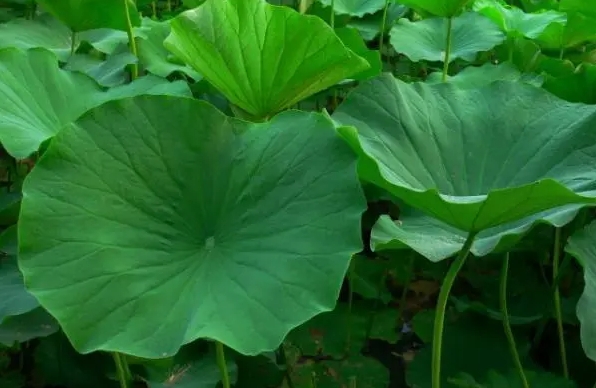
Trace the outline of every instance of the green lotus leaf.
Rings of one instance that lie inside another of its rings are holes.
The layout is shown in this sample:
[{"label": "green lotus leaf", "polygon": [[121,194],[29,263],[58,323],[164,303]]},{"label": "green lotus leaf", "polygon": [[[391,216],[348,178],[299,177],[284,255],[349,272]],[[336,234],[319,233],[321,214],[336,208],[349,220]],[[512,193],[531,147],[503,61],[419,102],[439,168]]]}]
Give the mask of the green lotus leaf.
[{"label": "green lotus leaf", "polygon": [[[371,233],[371,248],[376,251],[411,248],[433,262],[437,262],[453,256],[462,249],[468,233],[442,222],[415,209],[406,207],[401,209],[400,221],[394,221],[388,216],[384,215],[380,217],[374,226]],[[501,225],[482,231],[476,236],[471,249],[471,253],[478,257],[487,255],[494,251],[505,251],[512,248],[519,240],[535,226],[539,224],[547,224],[559,227],[563,226],[572,221],[583,205],[568,205],[555,209],[541,212],[511,223]]]},{"label": "green lotus leaf", "polygon": [[37,338],[48,336],[58,331],[59,327],[56,321],[47,311],[39,306],[31,311],[21,314],[8,317],[0,323],[0,344],[7,346],[12,346],[16,343],[22,343]]},{"label": "green lotus leaf", "polygon": [[439,1],[435,0],[400,0],[399,3],[413,8],[422,11],[429,13],[435,16],[446,17],[452,17],[458,14],[471,0],[443,0]]},{"label": "green lotus leaf", "polygon": [[541,89],[523,83],[498,81],[480,88],[462,89],[448,83],[431,85],[423,83],[406,84],[387,73],[375,79],[363,82],[338,108],[333,116],[346,140],[360,153],[359,172],[362,178],[385,189],[408,204],[460,230],[474,233],[513,222],[543,211],[571,204],[595,205],[596,171],[591,167],[596,161],[593,145],[596,141],[596,106],[566,102]]},{"label": "green lotus leaf", "polygon": [[146,70],[159,76],[166,77],[178,70],[196,81],[200,80],[202,76],[190,67],[184,64],[179,64],[169,58],[173,55],[164,47],[163,42],[170,33],[170,21],[157,22],[149,18],[143,18],[142,25],[139,29],[138,35],[142,38],[137,41],[139,60]]},{"label": "green lotus leaf", "polygon": [[[77,32],[101,28],[106,28],[127,31],[128,25],[127,16],[125,10],[125,2],[122,0],[37,0],[37,3],[41,5],[45,10],[64,23],[72,30]],[[136,26],[140,24],[140,16],[133,0],[126,0],[128,4],[130,20],[131,26]]]},{"label": "green lotus leaf", "polygon": [[166,80],[155,77],[144,77],[132,83],[105,91],[91,78],[83,74],[69,72],[60,68],[55,56],[49,51],[42,49],[33,49],[26,51],[15,49],[2,49],[0,53],[0,72],[6,76],[0,77],[0,97],[11,104],[0,104],[0,141],[9,154],[17,158],[24,158],[37,151],[41,143],[55,135],[62,127],[71,122],[88,110],[109,100],[142,94],[159,94],[190,95],[190,91],[186,83],[181,81],[170,83]]},{"label": "green lotus leaf", "polygon": [[589,104],[596,104],[596,65],[588,63],[582,63],[570,73],[559,76],[547,75],[544,88],[559,97],[572,102],[579,102]]},{"label": "green lotus leaf", "polygon": [[350,78],[358,80],[362,80],[378,76],[382,71],[382,63],[379,51],[375,50],[370,50],[359,33],[357,29],[348,27],[343,27],[334,29],[336,34],[348,48],[361,57],[367,60],[370,66],[369,68],[359,73],[352,75]]},{"label": "green lotus leaf", "polygon": [[366,206],[356,172],[356,156],[337,134],[331,121],[319,113],[286,112],[265,123],[253,124],[227,117],[206,102],[187,98],[163,96],[141,96],[107,103],[83,115],[71,128],[59,132],[25,181],[19,226],[19,262],[27,288],[57,320],[79,353],[108,349],[144,358],[160,358],[175,354],[180,346],[202,337],[218,340],[246,355],[276,348],[289,330],[315,315],[333,308],[352,254],[361,250],[360,217]]},{"label": "green lotus leaf", "polygon": [[384,8],[385,4],[385,0],[319,0],[324,6],[329,7],[333,4],[333,11],[337,14],[349,15],[355,17],[362,17],[367,14],[372,14]]},{"label": "green lotus leaf", "polygon": [[70,54],[72,43],[72,32],[61,22],[47,14],[37,16],[35,20],[21,19],[15,19],[6,23],[0,24],[0,49],[9,48],[18,48],[22,49],[39,48],[44,48],[53,52],[59,59],[63,61],[67,60]]},{"label": "green lotus leaf", "polygon": [[182,13],[171,21],[171,33],[164,43],[167,49],[192,67],[223,93],[232,103],[256,118],[268,117],[308,97],[368,68],[368,62],[347,48],[324,21],[314,15],[303,15],[287,7],[272,6],[263,0],[207,0],[202,6]]},{"label": "green lotus leaf", "polygon": [[537,13],[526,13],[517,7],[504,5],[497,0],[476,0],[473,5],[474,10],[487,17],[497,24],[506,35],[514,37],[521,36],[531,39],[539,37],[549,25],[556,22],[562,26],[566,24],[567,18],[565,13],[549,10]]},{"label": "green lotus leaf", "polygon": [[[487,62],[480,66],[470,66],[466,67],[456,75],[447,77],[447,81],[461,88],[477,88],[491,83],[497,81],[512,81],[525,82],[535,86],[541,86],[543,82],[543,77],[539,75],[531,73],[522,73],[513,64],[506,62],[497,65]],[[439,83],[443,82],[441,72],[433,72],[426,79],[426,83]]]},{"label": "green lotus leaf", "polygon": [[413,22],[405,18],[400,19],[391,30],[390,43],[398,53],[402,53],[415,62],[423,60],[434,61],[444,61],[448,50],[449,52],[449,62],[459,58],[469,61],[473,61],[477,53],[491,49],[505,40],[505,35],[500,31],[499,27],[486,17],[473,12],[467,12],[452,19],[450,44],[448,44],[448,18],[431,18]]},{"label": "green lotus leaf", "polygon": [[558,23],[551,23],[536,40],[543,48],[555,50],[559,50],[573,47],[586,42],[596,39],[596,30],[593,28],[596,23],[596,16],[589,15],[578,12],[567,12],[567,22],[565,25]]},{"label": "green lotus leaf", "polygon": [[2,295],[2,299],[0,303],[0,324],[7,317],[23,314],[39,307],[39,303],[31,294],[26,291],[21,273],[17,265],[16,254],[17,235],[16,234],[16,226],[11,226],[2,232],[0,236],[0,248],[4,254],[9,256],[0,259],[0,295]]},{"label": "green lotus leaf", "polygon": [[[384,13],[382,10],[371,15],[366,15],[361,18],[351,18],[346,26],[357,29],[364,40],[369,41],[374,40],[380,33],[383,22],[383,17]],[[395,24],[397,20],[405,15],[409,9],[401,4],[389,3],[385,17],[385,25],[382,31],[386,31]]]},{"label": "green lotus leaf", "polygon": [[86,54],[76,54],[70,57],[63,68],[70,71],[77,71],[86,74],[95,80],[99,85],[107,87],[112,87],[124,84],[128,79],[128,75],[126,71],[126,66],[137,62],[137,58],[131,53],[125,45],[123,48],[113,54],[107,56],[105,60]]},{"label": "green lotus leaf", "polygon": [[565,250],[570,254],[577,258],[582,265],[584,270],[584,278],[585,284],[583,293],[577,305],[577,315],[580,322],[580,330],[582,346],[587,356],[596,362],[596,259],[596,222],[592,222],[583,229],[578,231],[569,238]]}]

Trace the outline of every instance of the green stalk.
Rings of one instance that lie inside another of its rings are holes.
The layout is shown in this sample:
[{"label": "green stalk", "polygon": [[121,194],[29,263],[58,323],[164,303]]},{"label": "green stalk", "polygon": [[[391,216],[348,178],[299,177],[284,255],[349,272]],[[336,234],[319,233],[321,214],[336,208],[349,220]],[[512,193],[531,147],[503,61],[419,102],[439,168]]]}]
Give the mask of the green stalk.
[{"label": "green stalk", "polygon": [[156,1],[152,1],[151,3],[152,15],[153,19],[157,19],[157,10]]},{"label": "green stalk", "polygon": [[[564,377],[568,379],[569,375],[566,353],[565,339],[564,336],[562,316],[561,305],[561,301],[558,283],[554,284],[554,303],[559,341],[559,347]],[[561,247],[561,240],[562,228],[556,228],[553,257],[553,282],[558,280],[560,257]]]},{"label": "green stalk", "polygon": [[507,286],[509,263],[510,258],[509,253],[506,253],[503,262],[500,279],[500,292],[499,297],[501,312],[503,316],[503,325],[513,360],[524,388],[530,388],[529,384],[525,374],[517,348],[515,340],[510,324],[507,306]]},{"label": "green stalk", "polygon": [[71,41],[70,56],[73,56],[75,52],[76,48],[76,32],[73,30],[71,34]]},{"label": "green stalk", "polygon": [[463,266],[472,246],[476,233],[470,232],[463,246],[458,255],[451,265],[443,281],[438,298],[434,323],[432,350],[432,388],[440,388],[441,384],[441,358],[442,344],[445,314],[449,295],[452,287],[459,272]]},{"label": "green stalk", "polygon": [[446,45],[446,49],[444,57],[444,63],[442,77],[442,81],[445,82],[447,81],[448,71],[449,69],[450,55],[452,39],[452,19],[451,17],[447,19],[447,30]]},{"label": "green stalk", "polygon": [[217,364],[219,368],[222,380],[222,388],[231,388],[230,380],[227,368],[226,360],[225,359],[224,346],[220,341],[215,341],[216,353],[216,358]]},{"label": "green stalk", "polygon": [[382,61],[382,53],[384,42],[384,38],[385,26],[387,21],[387,17],[388,9],[390,2],[390,0],[385,0],[385,4],[383,12],[380,30],[379,45],[379,54]]},{"label": "green stalk", "polygon": [[128,365],[124,356],[117,352],[112,352],[113,359],[116,367],[118,380],[120,384],[120,388],[128,388],[128,385],[132,378]]},{"label": "green stalk", "polygon": [[[138,58],[138,55],[136,43],[133,31],[133,28],[131,20],[129,7],[128,0],[123,0],[124,2],[125,13],[127,22],[127,31],[130,48],[131,52],[134,56]],[[131,79],[134,80],[138,77],[138,64],[133,62],[131,69]]]}]

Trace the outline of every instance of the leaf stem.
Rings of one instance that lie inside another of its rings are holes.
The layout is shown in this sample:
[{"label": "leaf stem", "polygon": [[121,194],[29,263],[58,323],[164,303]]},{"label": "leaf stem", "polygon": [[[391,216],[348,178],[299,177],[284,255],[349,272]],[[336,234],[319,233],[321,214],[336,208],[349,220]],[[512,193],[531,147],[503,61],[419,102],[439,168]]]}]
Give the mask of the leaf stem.
[{"label": "leaf stem", "polygon": [[117,372],[117,376],[120,384],[120,388],[128,388],[128,384],[131,379],[131,374],[127,364],[126,360],[123,355],[117,352],[112,352],[112,354],[116,368]]},{"label": "leaf stem", "polygon": [[520,378],[522,382],[523,388],[530,388],[529,384],[525,374],[517,348],[514,336],[510,324],[507,306],[507,286],[510,254],[507,252],[503,261],[500,279],[500,288],[499,299],[501,312],[503,316],[503,327],[505,332],[512,357]]},{"label": "leaf stem", "polygon": [[390,3],[390,0],[385,0],[385,4],[382,17],[380,29],[379,46],[379,54],[382,61],[382,53],[383,49],[384,41],[385,26],[387,21],[388,8]]},{"label": "leaf stem", "polygon": [[561,245],[561,240],[562,228],[556,228],[555,232],[555,236],[553,258],[553,281],[558,283],[554,283],[554,301],[555,313],[557,324],[557,328],[559,340],[559,348],[564,377],[568,379],[569,375],[567,360],[564,334],[562,318],[561,301],[558,282]]},{"label": "leaf stem", "polygon": [[219,341],[215,341],[216,354],[216,358],[217,364],[219,368],[222,380],[222,388],[231,388],[231,386],[225,358],[224,345]]},{"label": "leaf stem", "polygon": [[442,77],[442,81],[445,82],[447,81],[449,67],[452,36],[452,17],[447,18],[446,45],[444,56],[444,61]]},{"label": "leaf stem", "polygon": [[463,266],[472,246],[476,233],[471,231],[458,255],[451,265],[443,281],[438,298],[434,323],[432,350],[432,388],[440,388],[441,384],[441,358],[442,344],[445,314],[449,295],[452,287],[459,272]]},{"label": "leaf stem", "polygon": [[76,32],[73,30],[71,33],[71,39],[70,56],[72,57],[74,54],[76,50]]},{"label": "leaf stem", "polygon": [[[125,13],[127,22],[127,33],[131,52],[134,56],[138,58],[138,53],[135,39],[133,29],[128,1],[129,0],[123,0],[124,4]],[[138,77],[138,65],[136,62],[131,65],[131,79],[134,80]]]}]

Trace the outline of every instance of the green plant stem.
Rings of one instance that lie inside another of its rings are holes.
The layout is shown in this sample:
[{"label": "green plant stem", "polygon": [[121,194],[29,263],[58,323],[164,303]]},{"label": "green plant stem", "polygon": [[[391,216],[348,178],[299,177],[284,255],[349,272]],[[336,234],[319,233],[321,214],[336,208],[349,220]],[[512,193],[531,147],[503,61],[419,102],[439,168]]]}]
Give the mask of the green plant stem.
[{"label": "green plant stem", "polygon": [[152,1],[151,4],[152,13],[152,17],[155,19],[157,19],[157,10],[156,1]]},{"label": "green plant stem", "polygon": [[123,355],[117,352],[112,352],[113,359],[116,367],[118,380],[119,380],[120,388],[128,388],[128,385],[131,380],[131,374],[127,364],[126,360]]},{"label": "green plant stem", "polygon": [[442,75],[442,81],[445,82],[447,81],[449,67],[452,36],[452,19],[450,16],[447,20],[446,42],[446,46],[444,57],[444,63]]},{"label": "green plant stem", "polygon": [[382,51],[383,51],[385,27],[387,21],[387,17],[388,9],[390,2],[390,0],[385,0],[385,4],[382,17],[380,29],[379,46],[379,54],[382,61]]},{"label": "green plant stem", "polygon": [[[130,15],[130,11],[128,3],[128,0],[123,0],[124,4],[125,12],[127,23],[127,33],[131,52],[134,56],[138,58],[138,55],[136,43],[133,31],[133,28]],[[131,79],[134,80],[138,77],[138,64],[134,62],[131,66]]]},{"label": "green plant stem", "polygon": [[225,358],[224,346],[220,341],[215,341],[216,353],[216,359],[218,367],[219,368],[222,380],[222,388],[231,388],[231,386]]},{"label": "green plant stem", "polygon": [[441,363],[442,341],[446,308],[451,289],[459,272],[463,266],[472,246],[476,233],[470,232],[461,250],[456,258],[450,266],[441,286],[436,308],[433,333],[432,354],[432,388],[440,388],[441,384]]},{"label": "green plant stem", "polygon": [[[559,348],[564,377],[569,378],[568,366],[567,362],[565,341],[563,327],[560,293],[558,283],[554,283],[554,301],[555,313],[557,324],[557,328],[559,340]],[[553,282],[558,281],[561,246],[561,240],[562,228],[556,228],[553,257]]]},{"label": "green plant stem", "polygon": [[509,253],[506,253],[503,262],[500,279],[500,288],[499,299],[501,312],[503,316],[503,325],[512,357],[520,378],[522,382],[523,388],[530,388],[529,384],[525,374],[517,348],[515,340],[510,324],[507,306],[507,287],[509,263],[510,258]]},{"label": "green plant stem", "polygon": [[73,31],[71,33],[71,43],[70,52],[70,56],[73,56],[75,52],[76,48],[76,33],[77,32]]},{"label": "green plant stem", "polygon": [[[331,10],[330,17],[330,25],[333,30],[335,27],[335,11],[334,13],[335,7],[335,0],[331,0],[331,4],[330,6]],[[334,110],[337,108],[338,104],[338,96],[337,89],[334,89],[333,94],[332,101]]]}]

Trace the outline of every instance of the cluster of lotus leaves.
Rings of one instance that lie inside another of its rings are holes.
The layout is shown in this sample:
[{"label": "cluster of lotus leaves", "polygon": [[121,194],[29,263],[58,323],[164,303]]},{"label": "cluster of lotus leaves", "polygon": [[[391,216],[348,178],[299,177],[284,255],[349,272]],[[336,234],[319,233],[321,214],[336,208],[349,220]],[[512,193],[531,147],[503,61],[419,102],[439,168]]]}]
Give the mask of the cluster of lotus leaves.
[{"label": "cluster of lotus leaves", "polygon": [[[55,54],[46,50],[0,49],[1,73],[13,75],[0,79],[0,93],[10,97],[13,104],[0,106],[0,140],[11,155],[22,159],[48,141],[49,145],[25,181],[18,228],[19,249],[18,264],[28,292],[54,317],[79,352],[117,351],[150,359],[173,355],[182,345],[199,338],[216,339],[246,355],[274,349],[289,331],[319,313],[333,309],[352,255],[361,250],[360,219],[366,205],[360,181],[372,182],[413,208],[400,225],[381,219],[373,234],[375,244],[407,245],[437,261],[456,252],[470,232],[478,236],[472,252],[482,254],[511,243],[537,223],[565,224],[579,209],[595,202],[596,107],[565,102],[534,86],[518,82],[502,81],[472,88],[450,84],[403,83],[387,73],[362,83],[331,116],[284,109],[369,67],[368,62],[345,46],[322,20],[259,1],[211,1],[174,19],[164,46],[222,92],[237,107],[261,123],[253,123],[226,116],[209,103],[192,99],[187,84],[146,76],[127,85],[106,90],[86,76],[59,69]],[[452,17],[466,1],[454,0],[439,8],[420,0],[420,8],[444,17]],[[68,19],[58,6],[52,13],[74,30],[90,27]],[[231,45],[245,29],[253,31],[246,44]],[[284,34],[267,34],[268,29],[284,29]],[[122,19],[114,19],[114,28],[119,28]],[[436,245],[424,249],[423,240]]]}]

